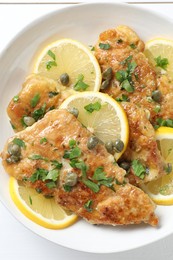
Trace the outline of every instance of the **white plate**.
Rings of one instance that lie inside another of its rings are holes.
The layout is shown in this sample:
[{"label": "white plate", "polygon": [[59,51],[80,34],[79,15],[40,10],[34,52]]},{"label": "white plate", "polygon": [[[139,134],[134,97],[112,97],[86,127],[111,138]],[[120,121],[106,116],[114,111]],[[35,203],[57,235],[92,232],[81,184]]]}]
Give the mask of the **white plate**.
[{"label": "white plate", "polygon": [[[173,38],[173,31],[172,33],[173,24],[165,18],[150,12],[135,7],[130,5],[108,4],[101,3],[97,4],[76,5],[65,9],[57,11],[38,20],[33,23],[20,33],[9,45],[0,57],[0,98],[1,96],[0,109],[1,135],[0,142],[0,150],[2,150],[5,142],[8,137],[13,134],[6,112],[6,108],[10,100],[20,89],[25,77],[31,70],[34,56],[47,43],[64,37],[78,40],[88,45],[94,44],[98,37],[99,33],[106,29],[115,27],[120,24],[124,24],[133,28],[140,36],[144,41],[156,37],[162,37]],[[172,223],[173,215],[173,207],[163,207],[159,206],[156,211],[160,219],[160,225],[157,229],[146,225],[142,225],[123,227],[107,227],[91,225],[82,220],[67,229],[54,231],[46,229],[35,224],[23,216],[14,205],[10,198],[8,188],[8,182],[9,178],[0,165],[0,198],[12,214],[22,223],[31,230],[41,236],[60,245],[77,250],[88,252],[103,253],[118,252],[136,248],[148,244],[164,237],[173,232],[173,227]]]}]

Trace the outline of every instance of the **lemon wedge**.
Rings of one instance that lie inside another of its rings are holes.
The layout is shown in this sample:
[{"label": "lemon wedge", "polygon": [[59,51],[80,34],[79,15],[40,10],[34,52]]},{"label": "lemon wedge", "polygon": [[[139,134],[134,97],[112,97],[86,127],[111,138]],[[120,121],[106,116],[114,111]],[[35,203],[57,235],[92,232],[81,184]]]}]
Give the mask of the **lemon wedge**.
[{"label": "lemon wedge", "polygon": [[31,188],[25,187],[22,182],[17,181],[14,177],[10,177],[9,186],[10,194],[13,201],[19,210],[28,218],[39,225],[49,229],[62,229],[67,227],[73,224],[77,219],[77,215],[68,211],[64,209],[59,205],[57,204],[53,198],[46,198],[41,194],[40,194],[35,190]]},{"label": "lemon wedge", "polygon": [[63,87],[67,90],[82,91],[99,91],[101,83],[102,77],[100,67],[97,60],[91,50],[80,42],[70,39],[61,39],[46,46],[35,60],[34,73],[38,73],[42,75],[46,76],[58,81],[59,85]]},{"label": "lemon wedge", "polygon": [[157,38],[147,42],[145,46],[145,50],[144,52],[147,57],[148,58],[150,63],[156,68],[156,71],[160,72],[169,76],[173,79],[173,41],[171,40],[166,39],[162,38]]},{"label": "lemon wedge", "polygon": [[173,173],[172,169],[173,161],[173,128],[165,127],[160,127],[156,132],[156,137],[158,144],[158,148],[159,146],[162,155],[167,163],[166,170],[168,174],[158,179],[159,180],[152,181],[147,184],[142,186],[145,192],[149,193],[148,194],[153,200],[156,204],[163,205],[173,205]]},{"label": "lemon wedge", "polygon": [[121,151],[113,153],[116,160],[118,160],[125,150],[127,146],[128,142],[129,134],[129,129],[127,117],[125,112],[123,108],[114,99],[107,95],[99,92],[94,92],[90,91],[88,92],[84,92],[73,95],[68,98],[61,104],[60,108],[70,110],[75,108],[79,111],[78,119],[85,127],[102,141],[106,144],[115,142],[117,140],[121,140],[124,146]]}]

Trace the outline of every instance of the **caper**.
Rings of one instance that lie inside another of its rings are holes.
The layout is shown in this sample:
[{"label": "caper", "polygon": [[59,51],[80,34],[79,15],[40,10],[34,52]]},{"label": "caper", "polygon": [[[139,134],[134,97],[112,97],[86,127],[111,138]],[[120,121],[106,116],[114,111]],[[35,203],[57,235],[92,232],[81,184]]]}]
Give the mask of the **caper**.
[{"label": "caper", "polygon": [[72,114],[77,118],[79,114],[79,110],[77,108],[73,107],[74,108],[70,108],[68,111]]},{"label": "caper", "polygon": [[71,187],[76,185],[77,181],[77,177],[78,177],[76,173],[74,172],[68,172],[65,179],[65,185],[70,186]]},{"label": "caper", "polygon": [[118,139],[114,142],[113,143],[113,147],[115,150],[115,152],[120,153],[124,148],[124,144],[122,140]]},{"label": "caper", "polygon": [[112,141],[107,141],[105,144],[105,146],[108,152],[111,153],[113,152],[113,145]]},{"label": "caper", "polygon": [[125,170],[128,171],[130,168],[130,163],[128,162],[123,161],[125,162],[121,162],[119,166]]},{"label": "caper", "polygon": [[106,80],[110,80],[112,78],[113,74],[112,68],[110,67],[106,69],[102,74],[102,78]]},{"label": "caper", "polygon": [[152,99],[156,102],[160,102],[162,97],[162,95],[160,91],[161,90],[156,90],[152,92]]},{"label": "caper", "polygon": [[9,154],[11,155],[20,156],[21,152],[21,147],[19,145],[12,143],[9,144],[7,149]]},{"label": "caper", "polygon": [[88,149],[90,149],[90,150],[94,148],[99,142],[99,140],[96,136],[92,136],[88,138],[87,145]]},{"label": "caper", "polygon": [[100,89],[103,90],[104,90],[109,87],[110,83],[110,81],[111,80],[107,79],[106,80],[102,82]]},{"label": "caper", "polygon": [[20,156],[12,155],[10,157],[6,159],[7,163],[12,164],[12,163],[16,163],[20,161]]},{"label": "caper", "polygon": [[35,119],[34,118],[29,116],[25,116],[23,119],[24,123],[28,126],[30,126],[34,124],[35,123]]},{"label": "caper", "polygon": [[63,73],[62,75],[61,73],[60,80],[60,81],[63,86],[67,86],[69,82],[69,75],[67,73]]}]

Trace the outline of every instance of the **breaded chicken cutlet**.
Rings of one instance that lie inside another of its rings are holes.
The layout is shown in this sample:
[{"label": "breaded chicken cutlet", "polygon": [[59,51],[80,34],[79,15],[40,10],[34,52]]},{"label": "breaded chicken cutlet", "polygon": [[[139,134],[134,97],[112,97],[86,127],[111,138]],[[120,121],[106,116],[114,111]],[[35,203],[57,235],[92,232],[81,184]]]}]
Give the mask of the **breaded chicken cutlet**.
[{"label": "breaded chicken cutlet", "polygon": [[[87,142],[92,135],[69,111],[56,109],[49,112],[40,120],[30,127],[16,134],[8,140],[1,155],[3,165],[7,173],[13,176],[18,180],[22,180],[27,185],[41,191],[43,195],[52,195],[59,204],[74,212],[81,217],[93,224],[116,225],[138,224],[144,222],[154,226],[158,225],[158,219],[154,212],[155,206],[149,197],[140,189],[128,183],[128,181],[125,176],[126,172],[115,163],[113,156],[108,153],[105,147],[102,143],[98,143],[93,149],[88,149]],[[16,154],[12,153],[12,149],[16,151]]]},{"label": "breaded chicken cutlet", "polygon": [[136,175],[131,165],[130,173],[134,175],[135,182],[147,182],[158,178],[166,173],[164,159],[162,158],[157,146],[153,125],[157,124],[157,119],[160,117],[166,118],[173,117],[171,102],[170,101],[173,94],[167,92],[173,87],[166,88],[165,85],[167,85],[166,80],[163,81],[163,77],[159,78],[156,73],[153,67],[143,53],[145,45],[135,32],[127,26],[118,26],[117,28],[108,30],[100,34],[99,39],[95,47],[95,55],[101,67],[103,77],[103,81],[101,91],[108,94],[121,103],[127,114],[130,127],[129,145],[125,153],[121,159],[131,163],[134,160],[139,160],[141,164],[149,173],[145,175],[137,176]]}]

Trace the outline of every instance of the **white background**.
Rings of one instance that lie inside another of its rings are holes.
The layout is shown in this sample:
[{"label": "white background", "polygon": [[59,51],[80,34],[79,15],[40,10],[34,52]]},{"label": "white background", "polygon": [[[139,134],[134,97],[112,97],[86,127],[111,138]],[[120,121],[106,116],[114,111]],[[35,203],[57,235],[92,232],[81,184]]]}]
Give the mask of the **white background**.
[{"label": "white background", "polygon": [[[0,260],[17,260],[15,259],[24,260],[46,260],[50,259],[67,260],[109,260],[131,260],[129,259],[138,260],[173,260],[173,235],[162,240],[145,247],[121,253],[103,255],[105,254],[93,254],[83,253],[64,248],[39,237],[30,231],[28,230],[14,219],[0,201]],[[52,4],[32,4],[31,3],[47,2],[45,1],[30,1],[28,0],[29,4],[20,4],[0,4],[0,53],[6,45],[16,34],[19,31],[29,23],[35,19],[45,14],[63,7],[69,6],[69,4],[65,4],[65,2],[72,3],[80,1],[62,1],[59,5],[60,1],[51,1]],[[162,4],[140,3],[143,1],[138,1],[141,7],[156,11],[156,12],[164,14],[171,19],[173,19],[173,3],[165,4],[167,3]],[[0,0],[0,3],[5,2],[9,2],[13,3],[16,2],[20,3],[24,1],[7,0],[5,1]],[[129,2],[138,2],[136,1],[126,1]],[[55,4],[52,3],[59,2]]]}]

